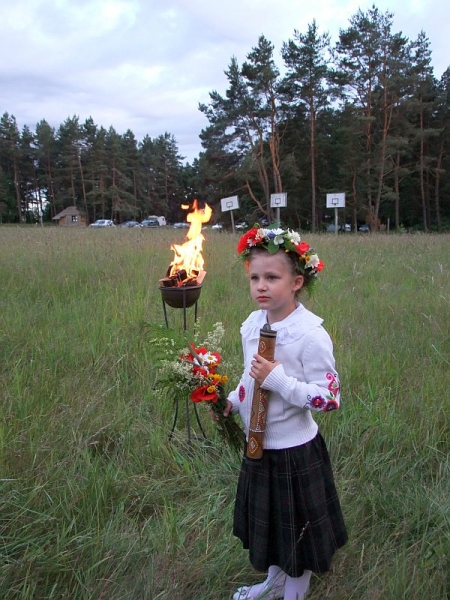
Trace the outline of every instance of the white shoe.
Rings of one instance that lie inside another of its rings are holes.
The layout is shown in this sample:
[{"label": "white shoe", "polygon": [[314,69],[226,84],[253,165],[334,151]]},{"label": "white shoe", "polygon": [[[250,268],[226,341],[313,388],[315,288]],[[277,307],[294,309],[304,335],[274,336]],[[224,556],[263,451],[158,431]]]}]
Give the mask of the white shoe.
[{"label": "white shoe", "polygon": [[251,588],[254,586],[245,586],[241,587],[237,590],[233,596],[233,600],[282,600],[284,596],[284,582],[283,585],[276,584],[272,585],[268,584],[266,588],[254,595],[251,592]]}]

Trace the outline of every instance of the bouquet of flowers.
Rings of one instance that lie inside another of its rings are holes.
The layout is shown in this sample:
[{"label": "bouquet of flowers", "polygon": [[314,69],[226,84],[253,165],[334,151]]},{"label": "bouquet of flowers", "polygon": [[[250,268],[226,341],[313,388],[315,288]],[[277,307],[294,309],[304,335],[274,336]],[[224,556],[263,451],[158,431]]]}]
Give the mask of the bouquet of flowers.
[{"label": "bouquet of flowers", "polygon": [[189,396],[192,402],[199,403],[206,403],[214,414],[214,420],[222,437],[237,451],[242,451],[245,435],[243,431],[232,415],[222,416],[227,403],[227,395],[224,389],[229,377],[221,372],[222,359],[220,345],[225,330],[220,322],[214,325],[212,332],[208,333],[203,342],[188,342],[185,336],[179,337],[172,330],[160,328],[151,330],[155,337],[150,340],[150,346],[158,371],[158,377],[157,382],[167,395],[176,402],[185,394]]}]

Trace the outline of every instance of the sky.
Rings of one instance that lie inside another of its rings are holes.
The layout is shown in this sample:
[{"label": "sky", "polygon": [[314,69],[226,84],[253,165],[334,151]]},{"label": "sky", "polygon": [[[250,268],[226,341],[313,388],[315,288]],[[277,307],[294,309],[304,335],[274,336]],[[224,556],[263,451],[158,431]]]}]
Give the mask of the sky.
[{"label": "sky", "polygon": [[315,18],[320,34],[328,31],[334,44],[338,39],[339,30],[349,28],[349,20],[360,9],[365,12],[374,4],[382,12],[394,12],[392,33],[401,33],[414,41],[423,29],[429,40],[435,77],[439,80],[450,63],[450,49],[448,27],[450,20],[450,3],[439,0],[389,0],[362,2],[350,0],[220,0],[58,0],[0,0],[0,114],[7,113],[14,116],[20,129],[26,124],[33,132],[37,123],[44,119],[56,129],[69,117],[78,116],[81,124],[90,116],[98,126],[113,127],[120,135],[130,129],[140,142],[146,135],[154,138],[167,132],[174,136],[184,162],[192,162],[202,150],[199,134],[209,123],[198,107],[200,102],[208,104],[210,92],[217,91],[223,95],[229,85],[225,73],[233,56],[241,66],[262,34],[275,46],[274,56],[277,66],[282,69],[281,44],[294,37],[294,30],[304,33]]}]

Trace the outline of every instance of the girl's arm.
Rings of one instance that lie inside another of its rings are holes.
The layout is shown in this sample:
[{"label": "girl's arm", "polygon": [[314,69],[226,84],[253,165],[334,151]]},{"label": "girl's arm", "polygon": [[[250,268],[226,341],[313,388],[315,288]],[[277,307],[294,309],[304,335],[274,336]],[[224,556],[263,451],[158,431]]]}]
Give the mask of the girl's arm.
[{"label": "girl's arm", "polygon": [[300,381],[295,377],[287,375],[282,364],[278,363],[275,367],[267,376],[263,383],[264,389],[276,392],[287,402],[305,409],[327,412],[339,408],[340,404],[340,386],[339,377],[335,368],[335,362],[332,342],[327,332],[322,329],[312,334],[305,347],[302,358],[302,362],[304,374],[304,380]]}]

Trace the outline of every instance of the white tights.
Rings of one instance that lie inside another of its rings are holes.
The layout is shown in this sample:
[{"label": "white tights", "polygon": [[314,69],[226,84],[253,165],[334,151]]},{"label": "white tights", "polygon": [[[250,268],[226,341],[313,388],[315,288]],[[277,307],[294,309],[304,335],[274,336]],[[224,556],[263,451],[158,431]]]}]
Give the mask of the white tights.
[{"label": "white tights", "polygon": [[286,576],[284,596],[284,600],[304,600],[308,589],[312,572],[308,570],[304,570],[303,575],[297,578]]},{"label": "white tights", "polygon": [[312,572],[305,570],[302,576],[297,578],[288,577],[278,566],[269,566],[268,575],[264,582],[250,586],[241,587],[233,596],[233,600],[276,600],[280,599],[289,600],[304,600],[308,589]]}]

